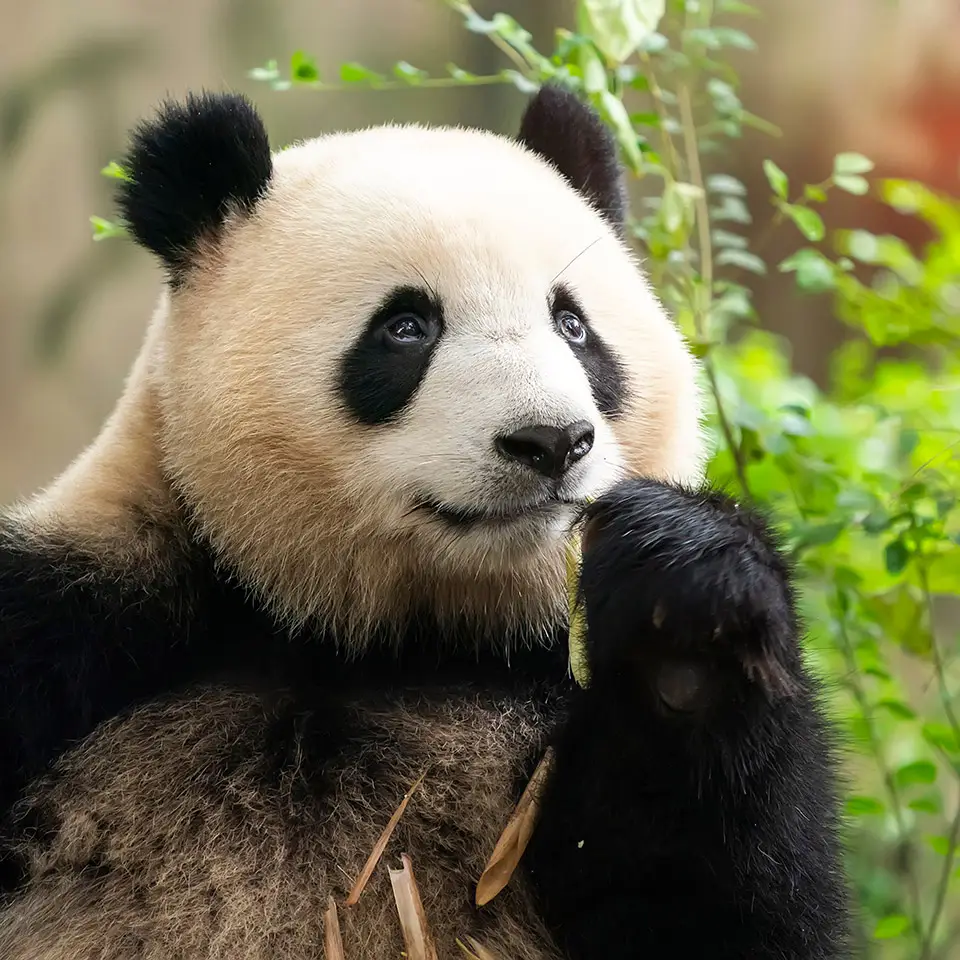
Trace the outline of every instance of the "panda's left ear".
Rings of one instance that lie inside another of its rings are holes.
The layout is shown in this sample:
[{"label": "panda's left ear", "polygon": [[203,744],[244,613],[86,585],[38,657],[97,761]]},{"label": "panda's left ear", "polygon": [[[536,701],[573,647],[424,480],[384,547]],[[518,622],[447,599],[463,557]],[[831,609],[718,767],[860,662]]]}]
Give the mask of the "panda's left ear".
[{"label": "panda's left ear", "polygon": [[627,204],[623,173],[618,157],[616,141],[596,112],[571,93],[558,85],[543,86],[526,108],[517,139],[554,166],[588,202],[598,210],[620,234],[624,233]]},{"label": "panda's left ear", "polygon": [[192,94],[183,102],[166,102],[154,118],[138,126],[124,164],[128,178],[120,182],[117,206],[135,240],[158,256],[166,267],[171,285],[181,285],[200,254],[201,244],[217,241],[230,213],[249,214],[265,191],[272,177],[272,159],[267,133],[255,108],[240,94]]}]

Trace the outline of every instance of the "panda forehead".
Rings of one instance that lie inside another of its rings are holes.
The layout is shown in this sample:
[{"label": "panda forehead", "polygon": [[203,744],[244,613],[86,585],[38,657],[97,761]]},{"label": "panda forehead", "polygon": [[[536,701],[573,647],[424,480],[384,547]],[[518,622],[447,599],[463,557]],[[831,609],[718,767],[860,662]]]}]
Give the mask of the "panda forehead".
[{"label": "panda forehead", "polygon": [[546,247],[546,255],[563,256],[612,231],[602,218],[552,167],[512,140],[482,131],[408,126],[387,126],[318,138],[280,152],[275,158],[274,182],[270,192],[278,208],[335,233],[349,230],[383,234],[406,231],[411,238],[439,233],[451,243],[474,244],[485,261],[498,250],[515,261],[518,253],[511,246],[531,252]]},{"label": "panda forehead", "polygon": [[609,226],[554,170],[513,141],[480,131],[410,127],[381,127],[318,138],[277,153],[272,185],[242,247],[280,265],[289,279],[336,291],[355,306],[384,297],[395,287],[418,286],[439,297],[454,316],[461,311],[543,308],[556,285],[565,280],[583,290],[635,280],[632,262]]}]

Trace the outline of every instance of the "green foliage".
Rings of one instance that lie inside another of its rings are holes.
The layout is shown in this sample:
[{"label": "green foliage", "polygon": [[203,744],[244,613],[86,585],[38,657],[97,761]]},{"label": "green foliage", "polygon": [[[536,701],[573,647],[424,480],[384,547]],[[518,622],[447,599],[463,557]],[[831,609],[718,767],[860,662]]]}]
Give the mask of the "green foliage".
[{"label": "green foliage", "polygon": [[[758,11],[740,0],[579,0],[575,29],[557,29],[553,51],[540,53],[528,32],[506,13],[485,20],[465,0],[440,0],[462,18],[465,29],[486,36],[503,54],[507,65],[494,75],[477,76],[450,64],[447,76],[434,78],[401,60],[386,77],[354,63],[342,65],[336,84],[324,84],[315,60],[300,51],[291,56],[286,78],[273,61],[250,74],[280,91],[300,84],[319,90],[508,83],[527,93],[548,80],[564,83],[593,103],[615,134],[629,171],[654,186],[629,222],[658,292],[702,361],[714,448],[708,476],[771,509],[801,575],[801,604],[809,629],[807,651],[812,667],[825,679],[828,704],[849,747],[848,860],[870,956],[876,960],[945,959],[960,949],[960,914],[957,910],[960,760],[958,640],[935,617],[940,600],[960,593],[960,205],[914,182],[868,180],[874,164],[857,153],[840,153],[823,182],[798,185],[771,159],[762,164],[771,192],[768,230],[792,230],[798,247],[780,263],[769,263],[738,229],[753,222],[743,183],[717,168],[747,127],[775,134],[776,129],[744,108],[729,55],[749,53],[755,45],[740,25]],[[791,369],[788,345],[764,329],[746,280],[771,268],[794,277],[797,295],[826,294],[850,336],[831,358],[830,382],[821,387]],[[896,237],[855,230],[828,232],[821,212],[836,189],[857,196],[871,192],[890,208],[927,224],[931,239],[919,253]],[[106,236],[114,227],[94,218],[94,227]],[[704,176],[705,155],[716,172]]]}]

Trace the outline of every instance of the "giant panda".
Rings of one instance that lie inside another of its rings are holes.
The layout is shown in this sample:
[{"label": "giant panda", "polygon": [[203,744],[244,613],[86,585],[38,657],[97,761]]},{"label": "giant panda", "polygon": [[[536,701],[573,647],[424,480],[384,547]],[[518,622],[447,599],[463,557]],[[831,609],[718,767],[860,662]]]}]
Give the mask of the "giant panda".
[{"label": "giant panda", "polygon": [[[705,486],[697,364],[653,295],[627,241],[625,194],[615,144],[593,111],[561,86],[546,86],[530,100],[515,138],[470,129],[391,125],[324,136],[272,153],[261,118],[243,96],[208,92],[165,104],[134,132],[117,203],[132,237],[160,259],[164,289],[120,401],[93,443],[50,487],[4,513],[0,527],[0,743],[3,855],[2,960],[321,960],[331,897],[348,960],[401,958],[404,944],[388,870],[408,853],[438,957],[510,960],[823,960],[847,955],[848,921],[831,732],[802,659],[790,568],[768,524],[750,507]],[[478,908],[475,886],[535,769],[542,769],[532,836],[504,890]],[[586,679],[570,676],[566,570],[572,533],[583,535],[577,602],[586,614]],[[358,903],[342,903],[403,797],[408,803]]]}]

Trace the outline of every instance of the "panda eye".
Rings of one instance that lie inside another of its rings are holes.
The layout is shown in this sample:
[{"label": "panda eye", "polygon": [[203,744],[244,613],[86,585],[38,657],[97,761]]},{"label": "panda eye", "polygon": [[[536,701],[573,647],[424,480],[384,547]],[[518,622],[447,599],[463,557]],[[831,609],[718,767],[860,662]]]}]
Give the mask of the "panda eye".
[{"label": "panda eye", "polygon": [[418,342],[426,339],[428,335],[426,322],[419,316],[413,313],[407,312],[398,315],[389,321],[385,328],[391,339],[400,344],[409,344]]},{"label": "panda eye", "polygon": [[555,317],[555,323],[560,333],[569,341],[573,343],[580,344],[585,342],[587,335],[586,328],[581,319],[575,314],[568,310],[560,310]]}]

